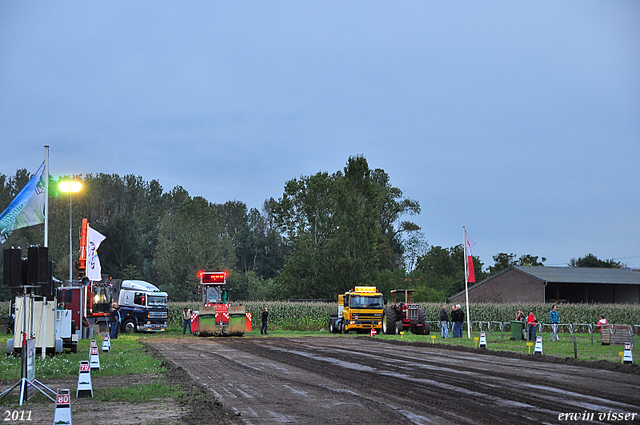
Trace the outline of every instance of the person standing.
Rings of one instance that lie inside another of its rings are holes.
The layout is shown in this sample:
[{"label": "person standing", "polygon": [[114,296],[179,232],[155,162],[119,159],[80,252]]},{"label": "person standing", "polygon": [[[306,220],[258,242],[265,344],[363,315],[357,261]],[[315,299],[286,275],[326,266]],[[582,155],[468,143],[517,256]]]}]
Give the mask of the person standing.
[{"label": "person standing", "polygon": [[464,320],[464,313],[459,304],[457,306],[456,304],[456,309],[457,317],[456,315],[455,325],[457,328],[457,336],[458,338],[462,338],[462,331]]},{"label": "person standing", "polygon": [[452,338],[456,338],[458,337],[457,330],[457,310],[455,304],[451,309],[451,314],[450,318],[452,323]]},{"label": "person standing", "polygon": [[187,328],[191,329],[190,328],[191,316],[191,311],[188,307],[184,307],[183,312],[183,335],[187,334],[186,333]]},{"label": "person standing", "polygon": [[449,318],[446,309],[446,305],[443,305],[443,307],[440,313],[441,329],[441,337],[444,338],[449,338],[448,323]]},{"label": "person standing", "polygon": [[267,335],[268,317],[268,309],[265,307],[262,313],[261,321],[262,320],[261,334]]},{"label": "person standing", "polygon": [[552,329],[551,341],[559,341],[559,337],[557,334],[559,323],[559,314],[557,310],[557,305],[553,305],[552,309],[549,313],[550,322]]},{"label": "person standing", "polygon": [[535,341],[536,339],[536,321],[535,316],[532,311],[529,311],[527,318],[527,325],[529,328],[529,340],[531,341]]},{"label": "person standing", "polygon": [[117,339],[119,331],[120,320],[120,316],[119,307],[115,302],[112,306],[112,309],[109,316],[110,338],[113,339]]}]

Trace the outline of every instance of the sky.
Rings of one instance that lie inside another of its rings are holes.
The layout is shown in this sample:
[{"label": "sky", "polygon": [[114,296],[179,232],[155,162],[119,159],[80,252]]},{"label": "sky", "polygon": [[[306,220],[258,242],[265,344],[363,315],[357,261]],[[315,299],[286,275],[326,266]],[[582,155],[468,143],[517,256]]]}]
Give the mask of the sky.
[{"label": "sky", "polygon": [[462,225],[476,242],[472,252],[488,267],[498,252],[547,257],[546,265],[561,265],[589,253],[640,269],[640,3],[636,1],[525,2],[425,1],[248,1],[244,2],[176,1],[0,1],[0,173],[12,177],[20,167],[35,172],[44,158],[44,145],[50,145],[50,174],[132,174],[159,181],[166,192],[177,185],[216,204],[236,199],[258,209],[266,199],[281,197],[286,181],[324,171],[332,173],[342,169],[350,156],[363,155],[371,166],[388,172],[391,184],[421,205],[421,215],[404,217],[420,225],[427,243],[447,247],[463,243]]}]

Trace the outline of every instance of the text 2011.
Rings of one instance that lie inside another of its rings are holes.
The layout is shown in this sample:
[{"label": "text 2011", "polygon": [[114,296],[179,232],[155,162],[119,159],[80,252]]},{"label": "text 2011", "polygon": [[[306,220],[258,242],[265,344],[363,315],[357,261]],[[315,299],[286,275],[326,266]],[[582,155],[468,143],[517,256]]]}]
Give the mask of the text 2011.
[{"label": "text 2011", "polygon": [[27,411],[19,410],[5,410],[4,415],[4,421],[31,421],[31,414],[32,414],[31,410]]}]

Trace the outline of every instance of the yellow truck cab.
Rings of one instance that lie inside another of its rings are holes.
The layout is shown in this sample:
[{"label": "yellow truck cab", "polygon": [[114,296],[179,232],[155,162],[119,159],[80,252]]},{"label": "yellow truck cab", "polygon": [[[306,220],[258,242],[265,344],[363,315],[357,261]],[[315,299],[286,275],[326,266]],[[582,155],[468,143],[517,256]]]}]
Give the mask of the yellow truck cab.
[{"label": "yellow truck cab", "polygon": [[383,325],[383,298],[381,293],[373,286],[357,286],[355,289],[338,295],[338,311],[336,315],[330,315],[329,327],[330,333],[347,333],[352,330],[359,332],[369,332],[373,328],[380,332]]}]

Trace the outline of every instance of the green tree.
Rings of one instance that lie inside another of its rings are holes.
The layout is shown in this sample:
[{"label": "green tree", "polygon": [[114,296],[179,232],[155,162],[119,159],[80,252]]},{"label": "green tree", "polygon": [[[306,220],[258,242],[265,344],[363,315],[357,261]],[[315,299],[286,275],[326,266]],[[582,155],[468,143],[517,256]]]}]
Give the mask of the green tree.
[{"label": "green tree", "polygon": [[402,199],[402,191],[389,185],[389,178],[383,170],[371,170],[365,158],[361,156],[349,157],[344,169],[330,175],[325,172],[288,181],[285,186],[284,195],[270,208],[276,224],[288,243],[290,251],[281,274],[277,278],[285,293],[293,297],[308,298],[333,298],[336,294],[362,284],[375,284],[380,278],[379,272],[386,270],[391,272],[403,267],[403,249],[400,234],[418,230],[417,226],[409,222],[399,222],[402,214],[419,212],[418,202]]},{"label": "green tree", "polygon": [[173,300],[186,300],[192,298],[198,282],[197,275],[198,271],[203,270],[215,271],[220,270],[230,270],[234,262],[235,255],[231,239],[225,230],[224,220],[220,217],[214,205],[199,196],[184,201],[174,214],[167,214],[160,221],[158,233],[158,245],[156,251],[156,261],[161,289],[165,289]]},{"label": "green tree", "polygon": [[490,276],[498,273],[512,266],[543,266],[547,258],[543,257],[538,261],[539,257],[528,254],[522,255],[516,260],[516,254],[499,253],[493,256],[494,264],[488,268],[488,275]]},{"label": "green tree", "polygon": [[612,259],[606,260],[600,260],[594,255],[590,253],[583,257],[579,257],[578,259],[572,258],[568,264],[569,266],[574,267],[582,267],[605,268],[625,268],[626,264],[616,261]]},{"label": "green tree", "polygon": [[[462,244],[449,248],[444,248],[440,246],[431,246],[425,255],[418,257],[417,264],[415,269],[410,276],[415,282],[420,282],[424,296],[429,298],[428,301],[443,301],[448,297],[464,289],[465,277],[465,261],[463,245]],[[483,264],[478,257],[472,256],[476,283],[481,281],[485,278],[486,274],[483,270]],[[436,300],[432,299],[439,296],[443,298]]]}]

